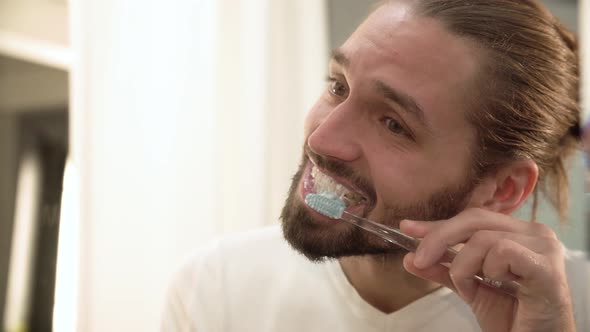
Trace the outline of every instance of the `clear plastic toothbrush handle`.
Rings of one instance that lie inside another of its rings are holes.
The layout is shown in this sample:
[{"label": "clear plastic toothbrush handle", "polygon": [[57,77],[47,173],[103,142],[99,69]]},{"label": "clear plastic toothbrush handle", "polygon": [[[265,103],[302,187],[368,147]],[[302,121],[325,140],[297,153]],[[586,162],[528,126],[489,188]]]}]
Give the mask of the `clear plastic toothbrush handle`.
[{"label": "clear plastic toothbrush handle", "polygon": [[[396,229],[385,226],[368,219],[362,218],[350,213],[344,211],[341,219],[348,221],[359,227],[376,235],[389,242],[399,246],[411,252],[415,252],[420,243],[419,239],[407,235]],[[514,281],[500,281],[489,278],[477,273],[473,278],[478,282],[492,288],[497,289],[515,298],[521,287],[520,284]],[[454,259],[458,252],[450,246],[439,263],[447,267]]]}]

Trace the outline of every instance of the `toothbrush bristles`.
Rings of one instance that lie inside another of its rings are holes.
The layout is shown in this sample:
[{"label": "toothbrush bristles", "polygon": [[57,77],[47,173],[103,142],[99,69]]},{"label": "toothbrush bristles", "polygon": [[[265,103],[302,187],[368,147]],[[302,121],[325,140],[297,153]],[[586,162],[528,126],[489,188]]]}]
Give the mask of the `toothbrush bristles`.
[{"label": "toothbrush bristles", "polygon": [[344,211],[346,207],[346,205],[342,199],[332,193],[328,193],[316,194],[312,193],[307,195],[305,199],[306,204],[314,210],[319,213],[323,215],[333,219],[337,219],[341,218]]}]

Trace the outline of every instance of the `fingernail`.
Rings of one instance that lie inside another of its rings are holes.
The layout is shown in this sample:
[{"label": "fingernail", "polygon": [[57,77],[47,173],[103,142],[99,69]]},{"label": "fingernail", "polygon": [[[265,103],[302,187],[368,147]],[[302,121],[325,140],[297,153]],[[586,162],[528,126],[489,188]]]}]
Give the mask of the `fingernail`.
[{"label": "fingernail", "polygon": [[400,222],[400,226],[410,226],[414,224],[413,220],[405,219]]},{"label": "fingernail", "polygon": [[422,269],[425,267],[425,255],[424,250],[420,247],[419,247],[416,252],[416,255],[414,259],[414,264],[417,268]]},{"label": "fingernail", "polygon": [[403,261],[403,266],[406,271],[408,270],[408,267],[414,267],[414,265],[415,253],[411,252],[410,252],[404,256]]}]

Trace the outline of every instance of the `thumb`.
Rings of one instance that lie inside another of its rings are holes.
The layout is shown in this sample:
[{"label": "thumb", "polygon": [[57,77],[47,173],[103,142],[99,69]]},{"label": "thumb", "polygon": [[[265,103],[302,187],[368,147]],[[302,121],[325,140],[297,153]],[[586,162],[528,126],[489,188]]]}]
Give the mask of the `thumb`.
[{"label": "thumb", "polygon": [[407,235],[419,238],[422,238],[431,231],[435,225],[430,222],[419,221],[406,219],[400,222],[400,230]]},{"label": "thumb", "polygon": [[427,268],[423,269],[419,269],[414,265],[415,253],[411,252],[404,257],[403,262],[404,269],[411,274],[423,279],[431,281],[442,285],[456,292],[457,291],[449,275],[448,268],[444,266],[439,264],[435,264]]}]

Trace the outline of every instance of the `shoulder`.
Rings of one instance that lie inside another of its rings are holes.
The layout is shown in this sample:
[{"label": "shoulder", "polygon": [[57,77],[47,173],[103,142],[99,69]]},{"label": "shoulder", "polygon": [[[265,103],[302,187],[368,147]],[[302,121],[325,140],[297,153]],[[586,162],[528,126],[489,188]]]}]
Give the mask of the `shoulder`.
[{"label": "shoulder", "polygon": [[284,238],[280,226],[277,225],[223,236],[213,241],[208,245],[198,249],[191,255],[183,265],[185,273],[191,274],[200,273],[227,272],[228,268],[238,268],[246,265],[250,267],[271,264],[277,260],[286,261],[296,260],[301,257],[290,247]]},{"label": "shoulder", "polygon": [[173,326],[165,331],[187,330],[218,331],[223,330],[223,324],[228,324],[227,318],[234,316],[252,306],[252,298],[260,305],[271,302],[277,290],[286,284],[301,284],[302,280],[296,276],[319,269],[288,245],[279,226],[273,226],[246,232],[223,236],[198,249],[190,255],[175,273],[169,285],[164,312],[163,326]]},{"label": "shoulder", "polygon": [[233,288],[239,287],[245,290],[252,287],[245,287],[255,278],[270,274],[277,269],[277,260],[287,265],[301,259],[288,245],[284,239],[280,227],[274,226],[220,237],[197,249],[191,253],[173,274],[168,287],[164,309],[163,326],[171,326],[165,331],[186,331],[196,330],[216,331],[221,329],[220,323],[228,292]]},{"label": "shoulder", "polygon": [[277,260],[288,260],[297,259],[298,254],[291,249],[283,237],[282,232],[279,226],[272,226],[250,231],[227,235],[215,239],[208,244],[197,249],[187,257],[185,261],[176,272],[172,283],[184,285],[194,284],[196,280],[202,281],[203,277],[217,279],[221,274],[225,274],[229,270],[246,266],[250,267],[268,264]]}]

